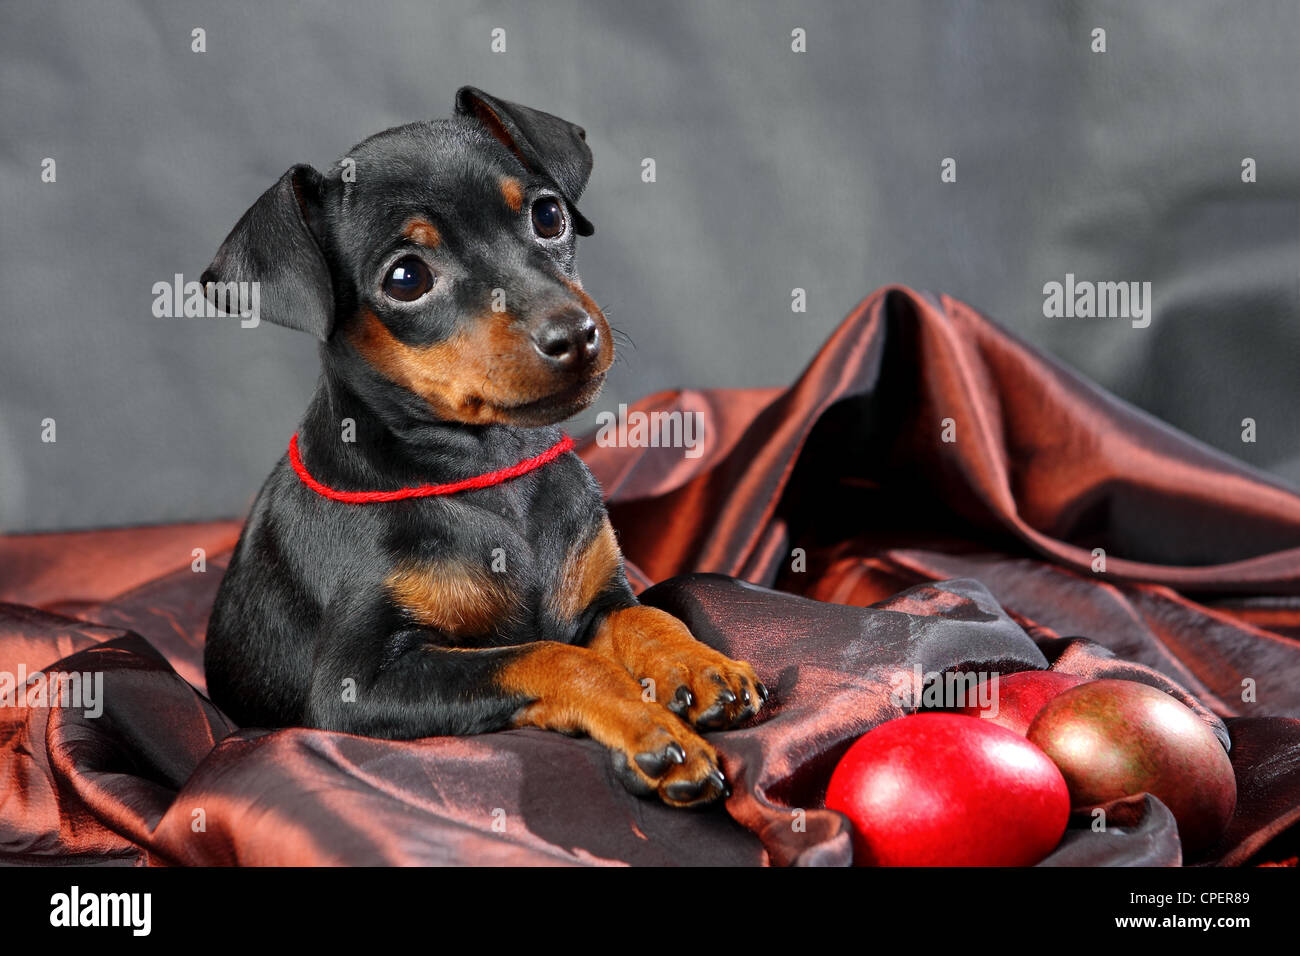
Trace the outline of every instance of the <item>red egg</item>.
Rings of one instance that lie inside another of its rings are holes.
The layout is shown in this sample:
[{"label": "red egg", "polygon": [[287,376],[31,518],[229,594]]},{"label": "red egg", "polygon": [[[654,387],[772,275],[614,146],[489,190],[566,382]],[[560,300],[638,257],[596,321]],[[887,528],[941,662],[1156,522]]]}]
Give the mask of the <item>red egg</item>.
[{"label": "red egg", "polygon": [[1232,815],[1237,795],[1232,764],[1215,734],[1191,709],[1157,688],[1134,681],[1107,679],[1087,683],[1063,692],[1047,704],[1029,727],[1028,739],[1049,755],[1065,776],[1075,811],[1087,811],[1120,797],[1147,792],[1159,798],[1175,816],[1184,848],[1191,851],[1206,847],[1222,833]]},{"label": "red egg", "polygon": [[1036,864],[1058,844],[1069,819],[1069,794],[1057,766],[1021,735],[985,720],[947,713],[924,713],[892,720],[871,730],[850,747],[833,772],[826,796],[826,807],[846,814],[854,826],[854,860],[857,865],[908,866],[1016,866]]},{"label": "red egg", "polygon": [[996,685],[990,680],[978,689],[982,698],[992,700],[989,706],[969,705],[953,712],[982,719],[1025,735],[1035,716],[1049,701],[1062,692],[1087,680],[1075,675],[1051,671],[1024,671],[998,677]]}]

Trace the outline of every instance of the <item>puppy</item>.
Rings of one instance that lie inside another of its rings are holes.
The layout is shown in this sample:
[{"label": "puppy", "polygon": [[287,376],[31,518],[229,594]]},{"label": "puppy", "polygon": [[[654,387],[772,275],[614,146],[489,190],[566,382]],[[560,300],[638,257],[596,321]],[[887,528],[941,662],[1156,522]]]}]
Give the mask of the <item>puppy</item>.
[{"label": "puppy", "polygon": [[583,129],[563,119],[467,88],[458,91],[453,118],[392,128],[360,143],[328,174],[295,165],[243,215],[202,277],[211,296],[231,283],[259,282],[260,317],[319,338],[322,377],[298,432],[259,493],[216,598],[204,661],[212,699],[238,723],[259,726],[305,726],[393,739],[473,734],[526,726],[588,735],[607,747],[626,787],[678,807],[705,803],[730,793],[715,752],[697,731],[728,728],[755,715],[769,695],[752,668],[697,642],[678,619],[638,602],[627,581],[620,551],[594,479],[555,425],[593,402],[614,359],[610,327],[575,272],[575,239],[594,230],[576,206],[593,166]]}]

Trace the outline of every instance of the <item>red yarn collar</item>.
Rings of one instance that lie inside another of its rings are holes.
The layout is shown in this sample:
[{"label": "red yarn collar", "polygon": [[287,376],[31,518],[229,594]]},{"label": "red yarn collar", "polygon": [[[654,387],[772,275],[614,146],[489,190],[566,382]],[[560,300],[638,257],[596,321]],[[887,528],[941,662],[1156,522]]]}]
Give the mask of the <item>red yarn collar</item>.
[{"label": "red yarn collar", "polygon": [[448,495],[462,491],[498,485],[544,466],[574,448],[574,440],[566,434],[554,445],[542,453],[511,466],[450,483],[425,485],[389,491],[342,491],[331,488],[317,481],[308,471],[299,453],[297,432],[289,443],[289,460],[294,470],[305,485],[319,495],[332,500],[354,504],[395,501],[413,498]]}]

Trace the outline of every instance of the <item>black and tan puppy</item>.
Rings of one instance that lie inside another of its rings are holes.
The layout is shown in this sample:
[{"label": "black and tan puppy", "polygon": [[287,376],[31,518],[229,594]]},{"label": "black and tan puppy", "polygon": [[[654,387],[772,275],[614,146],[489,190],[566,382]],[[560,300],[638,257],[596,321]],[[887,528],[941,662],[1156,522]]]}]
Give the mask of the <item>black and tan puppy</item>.
[{"label": "black and tan puppy", "polygon": [[[260,491],[219,592],[208,631],[205,664],[212,699],[244,726],[307,726],[387,738],[461,735],[528,726],[589,735],[610,749],[627,787],[678,806],[706,802],[729,791],[712,748],[695,730],[726,728],[755,714],[768,694],[751,667],[702,645],[671,615],[639,604],[625,578],[620,552],[594,479],[554,426],[593,401],[614,358],[610,327],[574,271],[575,237],[593,230],[575,206],[593,166],[583,130],[567,121],[466,88],[458,92],[454,118],[393,128],[361,143],[329,175],[296,165],[255,202],[227,238],[203,278],[206,283],[260,282],[260,318],[315,334],[321,341],[322,378],[294,443]],[[480,476],[479,487],[447,493],[440,487]]]}]

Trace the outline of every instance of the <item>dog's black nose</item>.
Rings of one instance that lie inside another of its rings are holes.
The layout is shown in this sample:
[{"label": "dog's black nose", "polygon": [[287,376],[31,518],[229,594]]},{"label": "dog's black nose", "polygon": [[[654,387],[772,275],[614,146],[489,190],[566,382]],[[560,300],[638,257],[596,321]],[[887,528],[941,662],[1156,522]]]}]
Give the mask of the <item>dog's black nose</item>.
[{"label": "dog's black nose", "polygon": [[599,331],[593,319],[585,311],[567,310],[548,317],[533,335],[533,342],[538,352],[551,364],[565,371],[577,368],[595,359],[601,348]]}]

